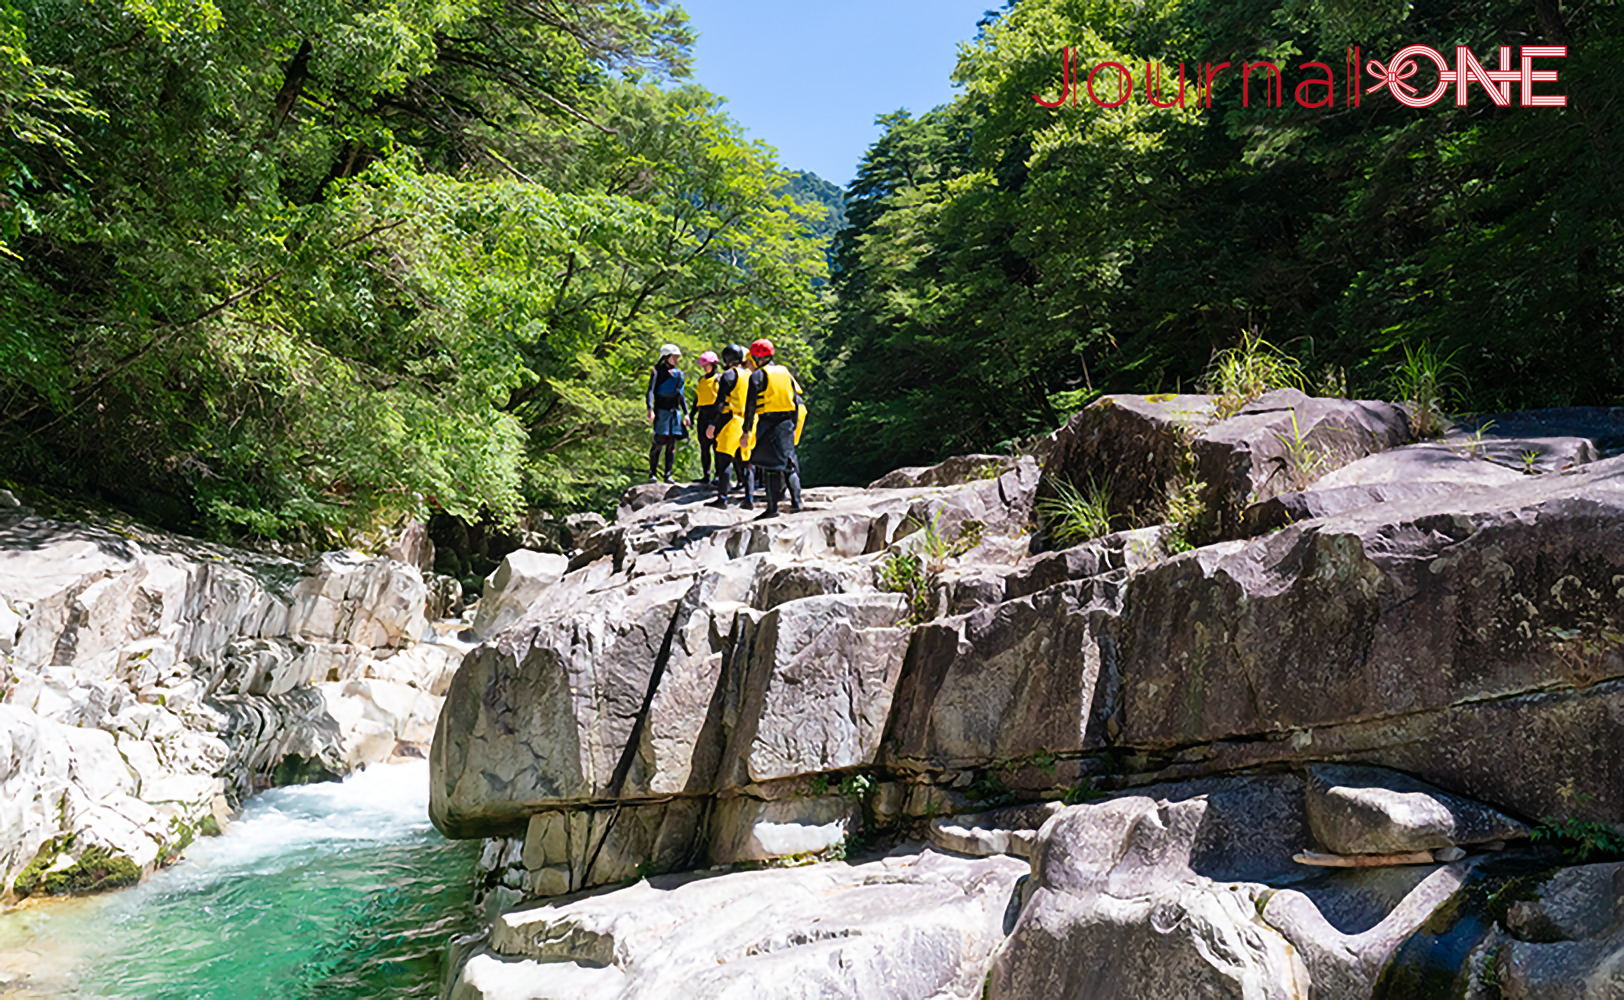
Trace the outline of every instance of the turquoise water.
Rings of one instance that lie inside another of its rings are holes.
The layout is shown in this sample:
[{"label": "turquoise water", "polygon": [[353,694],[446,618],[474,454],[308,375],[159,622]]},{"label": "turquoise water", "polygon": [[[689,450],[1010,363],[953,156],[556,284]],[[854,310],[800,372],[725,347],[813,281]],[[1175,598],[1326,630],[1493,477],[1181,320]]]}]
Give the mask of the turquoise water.
[{"label": "turquoise water", "polygon": [[479,842],[446,842],[427,821],[427,765],[415,763],[370,769],[343,782],[273,790],[254,797],[225,835],[193,844],[186,860],[134,888],[104,897],[29,909],[0,918],[0,969],[10,968],[11,990],[0,984],[0,997],[73,997],[103,1000],[332,1000],[436,997],[442,980],[445,945],[452,935],[472,928],[473,873]]}]

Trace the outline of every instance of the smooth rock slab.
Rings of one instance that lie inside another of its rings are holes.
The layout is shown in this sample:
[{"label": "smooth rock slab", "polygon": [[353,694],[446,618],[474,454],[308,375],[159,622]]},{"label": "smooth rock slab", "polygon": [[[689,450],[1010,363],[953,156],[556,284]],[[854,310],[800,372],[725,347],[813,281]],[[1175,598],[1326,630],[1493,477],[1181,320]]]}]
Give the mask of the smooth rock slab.
[{"label": "smooth rock slab", "polygon": [[1403,774],[1379,768],[1322,765],[1309,768],[1307,807],[1310,823],[1319,842],[1335,854],[1392,854],[1527,838],[1528,827],[1479,802],[1453,795]]},{"label": "smooth rock slab", "polygon": [[1116,679],[1115,593],[1119,586],[1108,581],[1070,582],[962,616],[930,622],[916,630],[898,692],[898,709],[890,730],[891,756],[961,763],[1006,761],[1042,752],[1071,752],[1102,746]]},{"label": "smooth rock slab", "polygon": [[978,997],[993,952],[1001,941],[1013,886],[1028,866],[1011,858],[961,859],[926,850],[859,865],[836,863],[708,877],[664,876],[613,892],[503,914],[493,928],[488,950],[457,971],[448,995],[455,1000],[698,998],[826,998],[830,1000],[920,1000]]}]

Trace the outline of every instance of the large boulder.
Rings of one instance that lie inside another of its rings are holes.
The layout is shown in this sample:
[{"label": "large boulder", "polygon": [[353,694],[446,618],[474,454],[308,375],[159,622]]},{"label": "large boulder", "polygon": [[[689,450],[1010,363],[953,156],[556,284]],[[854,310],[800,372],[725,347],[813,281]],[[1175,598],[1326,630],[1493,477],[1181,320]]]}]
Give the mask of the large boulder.
[{"label": "large boulder", "polygon": [[488,947],[474,954],[454,976],[447,995],[454,1000],[540,1000],[544,998],[650,998],[675,996],[825,998],[829,1000],[915,1000],[976,997],[1000,940],[1012,890],[1027,865],[1011,858],[962,859],[926,850],[859,865],[838,864],[707,876],[663,876],[606,894],[570,899],[505,914],[494,924]]},{"label": "large boulder", "polygon": [[542,595],[546,589],[557,582],[568,569],[569,559],[563,555],[520,549],[509,553],[487,579],[476,612],[472,628],[478,638],[490,638],[518,621]]},{"label": "large boulder", "polygon": [[1624,572],[1624,546],[1597,544],[1624,528],[1624,460],[1613,459],[1577,472],[1521,479],[1496,491],[1377,505],[1293,526],[1248,543],[1226,543],[1182,555],[1138,574],[1130,586],[1123,630],[1123,742],[1145,747],[1171,746],[1411,714],[1558,687],[1586,687],[1624,674],[1624,644],[1608,640],[1624,626],[1616,579]]},{"label": "large boulder", "polygon": [[1303,782],[1292,776],[1256,776],[1156,786],[1100,803],[1056,809],[1037,836],[1021,914],[989,981],[987,996],[1007,1000],[1081,996],[1155,998],[1212,997],[1351,1000],[1370,998],[1384,967],[1406,939],[1448,905],[1478,862],[1330,871],[1298,866],[1291,858],[1311,841]]},{"label": "large boulder", "polygon": [[1404,444],[1410,433],[1407,418],[1401,408],[1382,402],[1310,397],[1295,389],[1270,392],[1225,419],[1218,419],[1214,397],[1196,395],[1106,396],[1074,416],[1057,435],[1036,493],[1040,502],[1057,496],[1062,484],[1109,486],[1111,515],[1129,522],[1161,518],[1171,491],[1201,483],[1195,494],[1204,511],[1189,528],[1200,542],[1239,537],[1243,533],[1242,512],[1250,505],[1282,493],[1299,491],[1335,467]]},{"label": "large boulder", "polygon": [[1320,764],[1309,769],[1307,805],[1310,824],[1319,843],[1336,854],[1396,854],[1527,838],[1530,832],[1527,826],[1475,801],[1450,794],[1412,778],[1385,769]]}]

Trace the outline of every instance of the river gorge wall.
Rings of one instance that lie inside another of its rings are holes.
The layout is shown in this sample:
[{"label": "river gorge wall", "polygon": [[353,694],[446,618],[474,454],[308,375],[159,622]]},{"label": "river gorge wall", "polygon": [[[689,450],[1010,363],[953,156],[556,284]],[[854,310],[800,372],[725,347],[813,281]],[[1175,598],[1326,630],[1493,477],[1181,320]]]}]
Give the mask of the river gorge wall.
[{"label": "river gorge wall", "polygon": [[443,694],[466,647],[433,634],[426,616],[428,588],[417,566],[384,556],[332,552],[302,563],[151,532],[130,524],[70,522],[45,519],[5,494],[0,496],[0,814],[0,869],[7,899],[33,892],[85,891],[126,884],[178,857],[195,835],[218,832],[247,794],[269,785],[335,778],[367,763],[426,753]]},{"label": "river gorge wall", "polygon": [[[850,996],[1189,997],[1603,996],[1620,946],[1612,867],[1551,849],[1552,830],[1614,836],[1624,821],[1624,458],[1621,414],[1603,410],[1504,414],[1436,441],[1410,442],[1405,412],[1387,403],[1315,399],[1288,390],[1221,418],[1209,396],[1106,397],[1022,459],[976,456],[890,475],[867,489],[809,490],[806,510],[769,520],[704,506],[703,490],[652,484],[628,492],[616,521],[587,539],[561,579],[541,586],[518,621],[469,653],[449,687],[431,751],[431,816],[448,835],[488,839],[482,869],[489,933],[459,944],[449,997]],[[1109,484],[1111,514],[1145,525],[1072,546],[1057,538],[1049,499],[1088,482]],[[1418,969],[1446,978],[1446,992],[1392,992]],[[1517,907],[1478,905],[1514,884]],[[1442,973],[1433,953],[1459,951]]]}]

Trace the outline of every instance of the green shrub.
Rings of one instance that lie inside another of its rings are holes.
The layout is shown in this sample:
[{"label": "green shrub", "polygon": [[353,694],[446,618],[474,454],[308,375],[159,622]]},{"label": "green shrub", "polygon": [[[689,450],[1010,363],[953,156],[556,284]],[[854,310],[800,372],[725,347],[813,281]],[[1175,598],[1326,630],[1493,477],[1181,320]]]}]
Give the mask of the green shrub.
[{"label": "green shrub", "polygon": [[1585,862],[1593,855],[1624,856],[1624,836],[1611,826],[1602,822],[1547,817],[1531,832],[1531,839],[1538,841],[1550,841],[1560,848],[1565,856],[1578,862]]},{"label": "green shrub", "polygon": [[935,603],[935,576],[928,569],[923,558],[916,553],[899,553],[890,556],[882,563],[879,572],[879,584],[882,589],[904,595],[907,599],[905,621],[909,624],[919,624],[934,617]]},{"label": "green shrub", "polygon": [[14,882],[13,889],[19,897],[99,892],[133,885],[141,880],[141,868],[127,857],[96,846],[86,847],[71,865],[52,870],[61,855],[71,850],[74,844],[73,835],[50,840],[40,848],[35,857],[23,870]]}]

